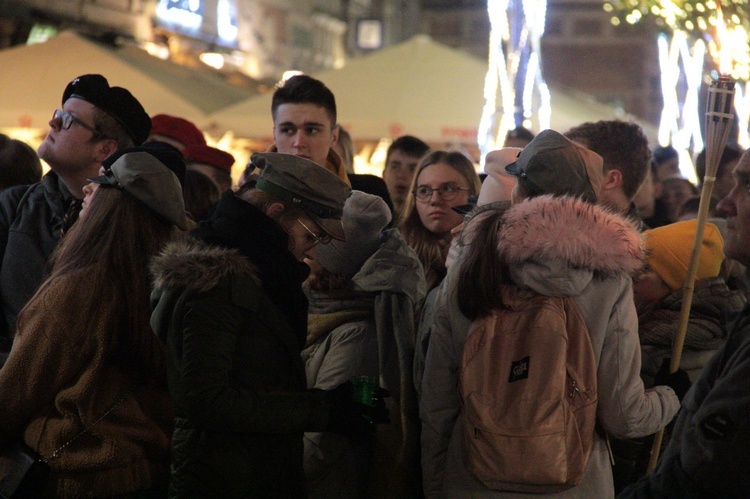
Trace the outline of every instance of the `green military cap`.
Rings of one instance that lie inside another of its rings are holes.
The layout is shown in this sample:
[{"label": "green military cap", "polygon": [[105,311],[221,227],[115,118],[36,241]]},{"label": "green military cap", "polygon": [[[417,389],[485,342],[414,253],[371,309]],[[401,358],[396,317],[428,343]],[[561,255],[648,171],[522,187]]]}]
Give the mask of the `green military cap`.
[{"label": "green military cap", "polygon": [[345,240],[344,232],[341,220],[344,203],[351,193],[351,187],[335,174],[310,160],[292,154],[270,153],[254,153],[251,158],[252,163],[261,170],[256,184],[257,188],[275,196],[302,209],[332,238],[343,241]]}]

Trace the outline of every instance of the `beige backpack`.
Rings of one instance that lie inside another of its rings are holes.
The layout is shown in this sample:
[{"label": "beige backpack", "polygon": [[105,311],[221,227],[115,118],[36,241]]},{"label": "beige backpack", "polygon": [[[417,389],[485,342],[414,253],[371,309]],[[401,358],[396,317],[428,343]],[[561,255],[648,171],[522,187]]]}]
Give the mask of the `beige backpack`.
[{"label": "beige backpack", "polygon": [[562,491],[579,484],[582,480],[593,444],[597,402],[596,362],[587,328],[575,302],[569,297],[548,297],[510,285],[501,287],[502,301],[507,306],[473,322],[465,344],[460,367],[459,386],[462,404],[464,466],[479,480],[491,489],[520,492],[549,493]]}]

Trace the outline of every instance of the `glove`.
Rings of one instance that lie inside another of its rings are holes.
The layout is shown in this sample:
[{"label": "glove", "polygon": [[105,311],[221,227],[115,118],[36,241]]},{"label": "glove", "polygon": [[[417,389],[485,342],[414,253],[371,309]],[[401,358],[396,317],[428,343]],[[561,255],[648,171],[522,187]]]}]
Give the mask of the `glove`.
[{"label": "glove", "polygon": [[352,383],[348,381],[327,392],[327,397],[331,405],[328,423],[328,431],[339,433],[353,439],[365,439],[374,433],[376,429],[376,424],[385,424],[390,422],[388,410],[382,397],[389,395],[387,391],[379,388],[375,392],[372,405],[367,405],[355,401]]},{"label": "glove", "polygon": [[685,395],[688,391],[692,384],[686,371],[680,368],[675,373],[670,373],[669,370],[671,360],[669,357],[664,359],[662,364],[654,379],[654,385],[664,385],[668,386],[674,390],[678,398],[681,402]]}]

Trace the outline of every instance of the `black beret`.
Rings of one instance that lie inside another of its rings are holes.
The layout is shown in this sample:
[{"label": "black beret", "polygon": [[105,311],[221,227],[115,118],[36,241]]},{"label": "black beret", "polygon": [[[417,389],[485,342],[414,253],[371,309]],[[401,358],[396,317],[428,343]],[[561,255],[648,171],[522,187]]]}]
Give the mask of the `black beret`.
[{"label": "black beret", "polygon": [[77,77],[68,84],[63,94],[62,101],[63,105],[71,97],[79,98],[92,104],[104,111],[121,124],[132,139],[135,145],[141,145],[148,137],[151,127],[151,119],[137,99],[126,89],[119,87],[110,87],[106,78],[97,74],[90,74]]},{"label": "black beret", "polygon": [[181,185],[184,185],[186,166],[183,156],[179,150],[169,144],[156,141],[152,141],[139,146],[122,148],[117,150],[101,164],[107,170],[122,156],[129,153],[140,152],[146,152],[153,156],[157,159],[176,175]]}]

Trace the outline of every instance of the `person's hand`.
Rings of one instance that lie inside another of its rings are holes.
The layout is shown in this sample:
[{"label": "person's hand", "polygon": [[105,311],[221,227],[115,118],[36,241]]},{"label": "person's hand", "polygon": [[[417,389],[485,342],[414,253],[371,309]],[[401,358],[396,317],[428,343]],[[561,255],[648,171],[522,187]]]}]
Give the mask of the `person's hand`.
[{"label": "person's hand", "polygon": [[376,424],[386,424],[390,422],[388,410],[385,405],[383,398],[390,395],[387,391],[378,387],[375,391],[372,405],[367,405],[355,401],[352,383],[348,381],[328,392],[328,398],[332,405],[329,413],[328,430],[334,432],[339,433],[354,439],[366,438],[374,433],[376,429]]},{"label": "person's hand", "polygon": [[654,385],[664,385],[668,386],[674,390],[678,398],[681,402],[685,395],[688,391],[692,384],[686,371],[680,368],[675,373],[670,373],[670,365],[671,359],[668,357],[664,359],[662,364],[654,379]]}]

